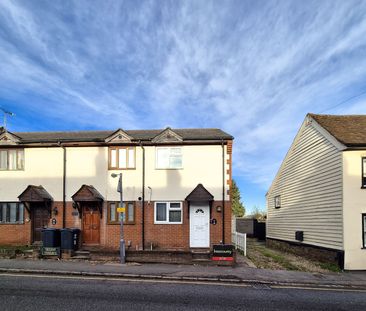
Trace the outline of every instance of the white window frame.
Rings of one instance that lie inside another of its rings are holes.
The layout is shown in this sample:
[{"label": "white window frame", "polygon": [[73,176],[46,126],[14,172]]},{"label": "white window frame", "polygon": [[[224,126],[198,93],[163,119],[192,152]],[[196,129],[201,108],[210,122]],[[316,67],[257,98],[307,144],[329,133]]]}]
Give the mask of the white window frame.
[{"label": "white window frame", "polygon": [[[155,154],[155,168],[158,169],[172,169],[170,170],[179,169],[183,169],[183,148],[180,146],[165,146],[163,147],[156,147]],[[158,151],[164,149],[168,149],[169,151],[169,160],[172,155],[171,154],[171,150],[174,149],[180,149],[181,153],[181,163],[182,163],[180,167],[171,167],[170,164],[170,160],[168,166],[160,167],[159,168],[158,161]]]},{"label": "white window frame", "polygon": [[[154,203],[154,224],[171,224],[169,225],[183,224],[183,211],[182,202],[180,201],[158,201]],[[156,220],[157,212],[157,204],[165,204],[167,205],[166,212],[166,220],[164,221],[158,221]],[[170,222],[169,219],[169,211],[172,211],[170,210],[176,211],[180,211],[181,213],[181,221],[179,222]],[[171,204],[177,204],[177,203],[181,206],[178,208],[171,208]]]}]

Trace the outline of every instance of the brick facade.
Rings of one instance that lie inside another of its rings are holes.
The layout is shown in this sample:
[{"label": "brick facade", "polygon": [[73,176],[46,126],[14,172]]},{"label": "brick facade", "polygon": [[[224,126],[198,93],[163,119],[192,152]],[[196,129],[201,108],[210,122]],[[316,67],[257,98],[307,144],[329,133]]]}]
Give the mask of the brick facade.
[{"label": "brick facade", "polygon": [[[183,224],[154,224],[154,202],[145,203],[145,249],[149,249],[176,250],[189,250],[189,219],[188,202],[183,202]],[[27,245],[31,244],[31,221],[28,213],[25,209],[24,224],[0,224],[0,245]],[[120,235],[120,224],[108,224],[107,203],[105,202],[103,206],[103,211],[100,223],[100,247],[107,250],[117,250],[119,247]],[[135,202],[135,224],[124,224],[124,232],[127,249],[134,250],[138,250],[142,248],[142,216],[141,201]],[[217,219],[217,224],[210,224],[210,245],[222,243],[222,212],[217,212],[217,206],[222,207],[222,201],[214,201],[212,205],[212,210],[211,219]],[[63,228],[63,202],[53,202],[52,207],[52,214],[47,227],[54,228]],[[72,215],[78,211],[73,206],[73,202],[67,202],[66,207],[65,227],[70,228],[78,228],[82,229],[82,219],[77,215]],[[231,238],[231,202],[225,201],[225,242],[230,244]],[[56,219],[56,224],[52,225],[52,219]],[[57,209],[57,215],[55,215],[55,209]]]}]

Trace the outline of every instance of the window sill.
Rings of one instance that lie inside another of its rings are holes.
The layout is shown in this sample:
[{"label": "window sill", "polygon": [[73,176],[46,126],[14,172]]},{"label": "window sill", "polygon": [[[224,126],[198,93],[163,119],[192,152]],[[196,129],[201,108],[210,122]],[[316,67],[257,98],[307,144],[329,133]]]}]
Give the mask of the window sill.
[{"label": "window sill", "polygon": [[118,168],[108,167],[108,170],[111,171],[119,171],[132,170],[136,170],[136,168]]},{"label": "window sill", "polygon": [[24,225],[24,222],[20,223],[21,222],[0,222],[0,225]]},{"label": "window sill", "polygon": [[179,225],[183,224],[183,222],[154,222],[154,225]]},{"label": "window sill", "polygon": [[157,170],[183,170],[183,167],[179,167],[181,168],[154,168]]}]

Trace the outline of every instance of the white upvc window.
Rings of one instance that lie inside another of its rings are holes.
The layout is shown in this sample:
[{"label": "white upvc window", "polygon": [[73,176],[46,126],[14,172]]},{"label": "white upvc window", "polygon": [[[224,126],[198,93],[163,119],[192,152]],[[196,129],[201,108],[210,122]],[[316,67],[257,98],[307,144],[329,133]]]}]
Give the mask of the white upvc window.
[{"label": "white upvc window", "polygon": [[157,224],[182,224],[183,215],[182,206],[182,202],[155,202],[154,211],[154,223]]},{"label": "white upvc window", "polygon": [[180,147],[156,147],[156,168],[159,169],[179,169],[183,168],[182,157],[182,148]]}]

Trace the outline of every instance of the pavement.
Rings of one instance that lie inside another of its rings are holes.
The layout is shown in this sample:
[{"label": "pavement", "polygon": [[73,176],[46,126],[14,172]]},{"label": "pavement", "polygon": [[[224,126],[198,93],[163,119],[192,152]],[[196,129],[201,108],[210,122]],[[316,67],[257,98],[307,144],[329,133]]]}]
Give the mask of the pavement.
[{"label": "pavement", "polygon": [[135,279],[163,280],[193,282],[222,282],[239,284],[237,283],[272,285],[299,287],[306,287],[348,289],[357,289],[366,290],[366,271],[334,273],[330,272],[325,274],[293,271],[260,269],[254,268],[244,265],[240,265],[235,267],[219,266],[189,265],[163,264],[142,264],[128,263],[124,265],[117,263],[99,263],[87,261],[74,261],[43,259],[39,260],[23,259],[0,259],[0,274],[40,274],[70,276],[99,277]]}]

